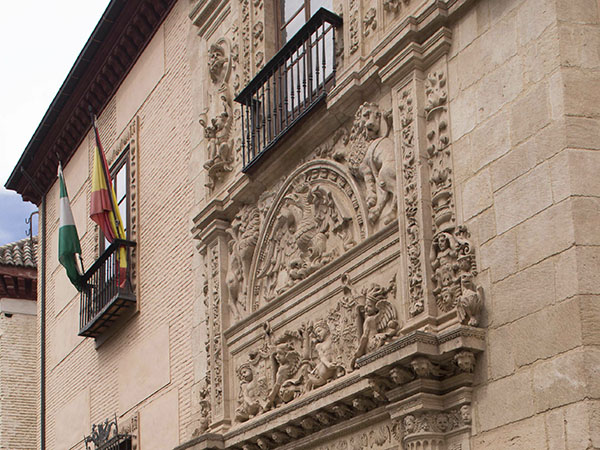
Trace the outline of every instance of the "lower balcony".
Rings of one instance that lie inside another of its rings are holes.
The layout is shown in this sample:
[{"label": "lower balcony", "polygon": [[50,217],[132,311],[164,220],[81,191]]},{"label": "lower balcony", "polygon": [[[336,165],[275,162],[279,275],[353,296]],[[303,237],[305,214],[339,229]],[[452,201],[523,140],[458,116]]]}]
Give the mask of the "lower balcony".
[{"label": "lower balcony", "polygon": [[131,277],[131,250],[136,246],[135,242],[120,240],[115,240],[103,253],[99,258],[86,272],[83,276],[83,287],[80,297],[80,317],[79,332],[80,336],[97,338],[107,331],[118,319],[135,307],[136,298],[132,288]]}]

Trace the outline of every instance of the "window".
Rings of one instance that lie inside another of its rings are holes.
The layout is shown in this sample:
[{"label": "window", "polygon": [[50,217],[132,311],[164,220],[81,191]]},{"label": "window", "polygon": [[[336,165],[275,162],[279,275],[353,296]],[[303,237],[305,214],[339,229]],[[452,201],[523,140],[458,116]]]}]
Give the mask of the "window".
[{"label": "window", "polygon": [[[119,210],[125,232],[126,240],[130,239],[129,227],[130,213],[129,215],[130,206],[129,183],[129,153],[127,149],[115,163],[111,169],[111,177],[117,203],[116,205]],[[102,234],[101,239],[101,251],[108,247],[109,244]]]},{"label": "window", "polygon": [[279,2],[279,30],[280,48],[293,37],[298,31],[310,18],[317,11],[322,7],[331,11],[333,8],[333,0],[275,0]]}]

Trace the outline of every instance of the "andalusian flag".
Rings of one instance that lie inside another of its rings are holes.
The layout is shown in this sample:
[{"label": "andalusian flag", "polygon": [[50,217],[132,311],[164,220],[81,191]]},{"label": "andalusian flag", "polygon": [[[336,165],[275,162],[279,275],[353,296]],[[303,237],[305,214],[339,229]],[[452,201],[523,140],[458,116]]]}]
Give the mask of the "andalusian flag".
[{"label": "andalusian flag", "polygon": [[[116,239],[126,240],[123,224],[117,204],[116,196],[113,187],[108,166],[100,140],[97,128],[95,122],[93,127],[95,133],[96,147],[94,151],[94,160],[92,178],[92,187],[90,211],[90,217],[98,224],[107,240],[111,243]],[[125,247],[121,247],[118,254],[119,272],[118,270],[119,283],[122,287],[126,280],[127,256]]]},{"label": "andalusian flag", "polygon": [[71,208],[65,183],[61,164],[59,162],[58,173],[60,188],[60,211],[59,228],[58,251],[58,258],[61,264],[65,267],[68,277],[77,290],[81,292],[81,275],[77,263],[76,254],[81,254],[81,248]]}]

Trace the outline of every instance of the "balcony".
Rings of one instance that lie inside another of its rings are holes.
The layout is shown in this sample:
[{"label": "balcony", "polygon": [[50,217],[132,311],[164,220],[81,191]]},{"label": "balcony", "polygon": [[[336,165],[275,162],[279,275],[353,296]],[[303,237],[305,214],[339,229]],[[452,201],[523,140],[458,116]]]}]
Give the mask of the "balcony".
[{"label": "balcony", "polygon": [[297,123],[312,109],[325,99],[328,91],[335,85],[336,63],[335,49],[336,29],[342,25],[342,18],[321,7],[310,19],[263,68],[235,99],[242,107],[242,136],[243,172],[247,172]]},{"label": "balcony", "polygon": [[[130,272],[131,262],[131,250],[136,244],[130,241],[120,240],[115,240],[103,253],[100,257],[86,272],[83,276],[83,289],[80,296],[80,336],[96,338],[103,334],[111,325],[135,305],[136,299],[132,289]],[[127,266],[120,270],[119,262],[122,254],[126,256]]]}]

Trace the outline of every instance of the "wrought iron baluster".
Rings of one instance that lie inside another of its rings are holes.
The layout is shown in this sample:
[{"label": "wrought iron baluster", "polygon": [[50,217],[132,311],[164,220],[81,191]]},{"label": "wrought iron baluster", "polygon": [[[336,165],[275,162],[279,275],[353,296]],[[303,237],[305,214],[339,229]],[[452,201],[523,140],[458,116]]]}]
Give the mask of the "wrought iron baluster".
[{"label": "wrought iron baluster", "polygon": [[318,28],[315,32],[315,64],[316,72],[315,70],[316,86],[317,95],[320,87],[319,75],[320,73],[319,56],[319,43],[320,37],[319,39]]},{"label": "wrought iron baluster", "polygon": [[323,87],[322,91],[325,92],[325,86],[327,73],[326,68],[327,68],[326,61],[326,50],[325,46],[326,42],[325,31],[325,22],[324,22],[321,29],[322,31],[322,69],[323,83]]},{"label": "wrought iron baluster", "polygon": [[307,81],[308,77],[307,70],[306,44],[306,39],[304,39],[302,45],[302,51],[303,73],[303,102],[306,108],[308,98],[307,93]]},{"label": "wrought iron baluster", "polygon": [[332,83],[335,84],[337,67],[336,54],[336,32],[335,28],[331,25],[330,26],[330,31],[332,35]]},{"label": "wrought iron baluster", "polygon": [[297,92],[298,114],[301,112],[301,86],[300,73],[301,75],[300,68],[300,56],[299,49],[296,49],[296,69],[297,87],[296,85]]},{"label": "wrought iron baluster", "polygon": [[260,150],[262,151],[263,149],[267,144],[267,139],[266,141],[267,136],[266,123],[266,115],[265,108],[266,110],[265,91],[265,85],[263,82],[261,89],[261,107],[262,135],[262,146]]}]

